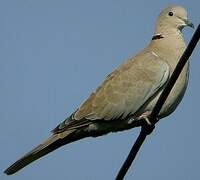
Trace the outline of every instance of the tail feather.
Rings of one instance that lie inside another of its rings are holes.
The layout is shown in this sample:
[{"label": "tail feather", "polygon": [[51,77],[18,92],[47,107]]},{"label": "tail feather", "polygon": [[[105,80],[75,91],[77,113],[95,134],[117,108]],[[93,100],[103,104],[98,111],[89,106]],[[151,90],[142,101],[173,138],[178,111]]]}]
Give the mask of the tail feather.
[{"label": "tail feather", "polygon": [[65,144],[72,142],[74,138],[71,138],[67,139],[67,136],[72,133],[70,131],[69,133],[64,135],[66,136],[64,137],[59,136],[59,134],[55,134],[48,138],[48,139],[26,154],[21,158],[5,170],[4,173],[8,174],[6,175],[11,175],[15,173],[20,170],[34,161],[51,152]]}]

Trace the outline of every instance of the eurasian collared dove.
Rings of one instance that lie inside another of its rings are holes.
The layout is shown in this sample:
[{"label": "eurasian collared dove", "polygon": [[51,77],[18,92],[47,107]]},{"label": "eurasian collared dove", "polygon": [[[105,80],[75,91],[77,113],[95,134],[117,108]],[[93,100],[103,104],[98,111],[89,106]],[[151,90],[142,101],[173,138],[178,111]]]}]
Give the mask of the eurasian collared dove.
[{"label": "eurasian collared dove", "polygon": [[[163,10],[160,14],[157,21],[155,33],[151,41],[148,46],[135,56],[129,59],[110,74],[109,74],[105,80],[74,113],[54,129],[52,136],[13,164],[9,168],[5,170],[5,173],[9,175],[18,171],[30,163],[60,147],[71,142],[90,136],[96,137],[110,132],[114,132],[132,128],[137,126],[140,119],[148,117],[167,82],[186,46],[183,37],[182,31],[183,27],[188,26],[193,27],[193,24],[187,19],[187,12],[182,6],[172,6]],[[165,103],[160,113],[158,118],[162,118],[172,113],[180,102],[183,97],[187,86],[189,73],[189,65],[187,62],[180,76]]]}]

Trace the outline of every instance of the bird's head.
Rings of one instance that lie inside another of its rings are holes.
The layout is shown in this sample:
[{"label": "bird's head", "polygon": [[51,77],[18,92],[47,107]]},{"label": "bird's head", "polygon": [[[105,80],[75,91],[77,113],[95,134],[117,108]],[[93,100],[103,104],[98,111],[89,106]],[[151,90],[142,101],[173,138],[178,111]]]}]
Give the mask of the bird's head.
[{"label": "bird's head", "polygon": [[[157,33],[161,33],[163,31],[165,31],[167,29],[171,29],[171,30],[175,29],[176,30],[180,30],[180,31],[186,26],[188,26],[194,28],[194,26],[193,24],[188,18],[186,9],[180,6],[171,6],[161,11],[161,12],[158,18],[157,23],[156,29]],[[158,31],[162,31],[160,32]]]}]

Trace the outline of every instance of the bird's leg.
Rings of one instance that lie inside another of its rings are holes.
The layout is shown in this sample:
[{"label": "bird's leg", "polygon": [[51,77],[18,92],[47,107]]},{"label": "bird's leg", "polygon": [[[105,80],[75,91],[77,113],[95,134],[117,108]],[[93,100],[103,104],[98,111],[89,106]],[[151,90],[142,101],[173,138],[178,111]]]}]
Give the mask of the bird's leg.
[{"label": "bird's leg", "polygon": [[151,113],[151,111],[147,111],[143,113],[136,119],[141,120],[143,120],[141,119],[146,120],[144,121],[148,124],[147,125],[151,126],[152,125],[150,121],[149,122],[149,117]]},{"label": "bird's leg", "polygon": [[140,120],[138,121],[143,120],[144,120],[146,124],[150,126],[151,124],[150,120],[149,122],[149,117],[151,113],[151,111],[147,111],[143,113],[138,117],[134,118],[130,118],[128,121],[128,124],[132,124],[133,122],[137,120],[137,121]]},{"label": "bird's leg", "polygon": [[137,120],[143,120],[144,124],[142,124],[142,132],[146,134],[147,135],[151,134],[153,131],[155,127],[155,124],[150,122],[149,118],[151,114],[151,111],[147,111],[145,112],[137,118],[139,119]]}]

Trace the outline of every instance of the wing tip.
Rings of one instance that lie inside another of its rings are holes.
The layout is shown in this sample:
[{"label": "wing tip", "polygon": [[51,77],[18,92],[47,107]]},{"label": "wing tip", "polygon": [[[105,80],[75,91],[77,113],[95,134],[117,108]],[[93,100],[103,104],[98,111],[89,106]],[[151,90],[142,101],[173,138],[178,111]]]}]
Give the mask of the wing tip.
[{"label": "wing tip", "polygon": [[14,166],[16,165],[14,164],[12,165],[5,170],[4,171],[3,173],[7,175],[12,175],[17,172],[16,168]]}]

